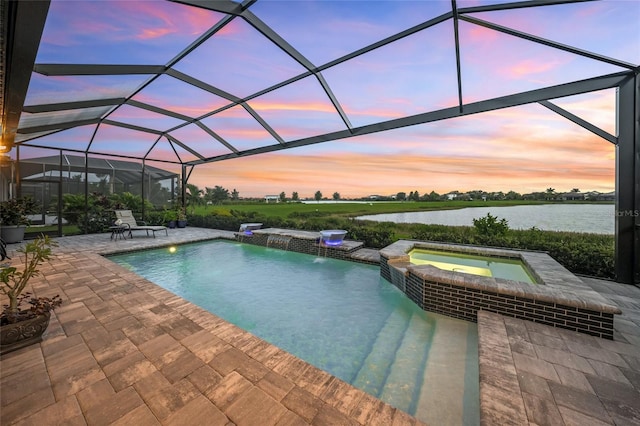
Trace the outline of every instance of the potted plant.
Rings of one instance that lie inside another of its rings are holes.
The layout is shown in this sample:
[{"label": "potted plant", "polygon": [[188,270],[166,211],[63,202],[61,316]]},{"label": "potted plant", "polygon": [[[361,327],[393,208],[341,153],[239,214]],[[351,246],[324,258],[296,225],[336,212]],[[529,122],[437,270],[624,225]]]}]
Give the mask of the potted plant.
[{"label": "potted plant", "polygon": [[178,214],[176,210],[165,210],[163,218],[164,222],[166,223],[168,228],[172,229],[176,228],[176,223],[178,218]]},{"label": "potted plant", "polygon": [[24,198],[15,198],[4,201],[0,203],[0,234],[3,240],[7,243],[15,243],[23,240],[25,229],[29,222],[28,215],[35,212],[37,205],[31,198],[26,197]]},{"label": "potted plant", "polygon": [[48,326],[50,317],[50,311],[62,303],[59,294],[51,298],[45,297],[35,297],[30,293],[24,291],[31,278],[40,275],[39,267],[41,263],[49,259],[51,255],[51,248],[57,246],[57,242],[53,241],[47,236],[41,236],[35,240],[30,241],[23,247],[16,250],[24,255],[24,263],[21,268],[10,266],[0,269],[0,291],[8,297],[9,301],[0,314],[0,354],[4,354],[42,340],[42,335]]},{"label": "potted plant", "polygon": [[184,207],[179,207],[177,211],[177,227],[180,228],[185,228],[187,224],[187,218],[186,211]]}]

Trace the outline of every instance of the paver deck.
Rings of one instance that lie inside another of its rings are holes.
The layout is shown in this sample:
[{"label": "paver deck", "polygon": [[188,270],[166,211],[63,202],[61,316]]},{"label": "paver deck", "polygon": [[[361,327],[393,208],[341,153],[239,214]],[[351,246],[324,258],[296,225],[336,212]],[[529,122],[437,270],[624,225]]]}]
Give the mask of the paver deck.
[{"label": "paver deck", "polygon": [[[212,238],[234,238],[231,232],[188,228],[169,230],[169,236],[145,237],[114,241],[106,234],[61,238],[52,260],[42,268],[43,276],[33,280],[33,291],[40,296],[60,294],[66,302],[55,311],[43,342],[3,356],[0,363],[0,425],[24,424],[235,425],[421,425],[416,419],[203,310],[100,256],[107,253],[134,250]],[[483,424],[640,424],[640,289],[588,279],[588,284],[624,311],[616,321],[615,341],[608,341],[483,312],[479,315],[480,349],[481,418]],[[14,256],[17,245],[9,245],[9,254]]]},{"label": "paver deck", "polygon": [[614,341],[481,311],[478,316],[479,338],[480,406],[484,424],[517,425],[527,424],[544,425],[640,425],[640,291],[637,287],[584,277],[584,282],[622,309],[622,314],[614,319],[615,332]]}]

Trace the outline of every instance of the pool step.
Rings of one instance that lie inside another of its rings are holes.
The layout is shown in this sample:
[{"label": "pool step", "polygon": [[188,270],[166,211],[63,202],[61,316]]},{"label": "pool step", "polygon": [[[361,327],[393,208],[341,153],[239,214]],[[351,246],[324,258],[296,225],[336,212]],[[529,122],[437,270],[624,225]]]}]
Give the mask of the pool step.
[{"label": "pool step", "polygon": [[[413,414],[422,419],[426,419],[429,424],[455,425],[468,424],[479,424],[478,374],[477,355],[477,328],[475,324],[456,319],[440,318],[437,323],[432,339],[432,346],[428,356],[428,362],[422,378],[422,384],[415,410]],[[439,383],[437,387],[432,383]]]},{"label": "pool step", "polygon": [[420,314],[414,314],[411,319],[406,330],[401,344],[397,350],[383,389],[380,398],[394,406],[410,413],[415,409],[415,405],[422,386],[425,367],[425,361],[431,347],[431,341],[435,326],[435,321]]},{"label": "pool step", "polygon": [[407,313],[400,309],[395,309],[390,315],[385,323],[384,327],[380,330],[369,354],[363,363],[355,379],[352,384],[357,387],[374,396],[378,397],[381,393],[392,363],[397,349],[401,343],[410,320],[410,314]]}]

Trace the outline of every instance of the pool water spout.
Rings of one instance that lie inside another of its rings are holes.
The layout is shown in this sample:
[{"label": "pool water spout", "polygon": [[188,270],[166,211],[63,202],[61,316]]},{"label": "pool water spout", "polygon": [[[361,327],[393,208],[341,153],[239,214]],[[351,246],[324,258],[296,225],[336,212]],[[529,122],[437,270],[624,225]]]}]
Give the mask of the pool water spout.
[{"label": "pool water spout", "polygon": [[292,237],[288,236],[274,235],[273,234],[268,236],[267,241],[267,247],[271,247],[276,248],[283,250],[288,250],[290,242]]}]

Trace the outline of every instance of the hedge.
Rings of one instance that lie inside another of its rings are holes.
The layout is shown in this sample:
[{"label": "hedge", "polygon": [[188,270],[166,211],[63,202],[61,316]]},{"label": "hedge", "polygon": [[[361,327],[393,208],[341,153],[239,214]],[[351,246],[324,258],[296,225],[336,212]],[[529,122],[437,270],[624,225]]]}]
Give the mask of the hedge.
[{"label": "hedge", "polygon": [[[609,235],[546,231],[534,228],[527,230],[511,230],[501,221],[493,220],[479,221],[476,227],[434,225],[382,223],[314,214],[293,214],[286,218],[266,217],[254,212],[241,212],[230,210],[211,212],[205,215],[188,215],[188,225],[208,228],[237,231],[242,223],[254,222],[263,223],[263,228],[280,228],[319,231],[325,229],[342,229],[347,231],[349,239],[362,241],[366,247],[380,249],[402,238],[421,240],[538,251],[544,251],[573,273],[602,278],[614,278],[614,237]],[[404,237],[397,236],[404,233]]]}]

